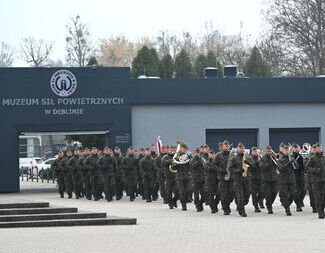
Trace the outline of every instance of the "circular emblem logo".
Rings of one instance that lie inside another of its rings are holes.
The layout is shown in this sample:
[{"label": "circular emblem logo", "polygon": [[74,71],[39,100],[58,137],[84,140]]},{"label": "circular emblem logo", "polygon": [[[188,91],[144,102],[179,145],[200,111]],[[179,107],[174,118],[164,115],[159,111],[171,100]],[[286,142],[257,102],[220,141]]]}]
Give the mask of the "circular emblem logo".
[{"label": "circular emblem logo", "polygon": [[71,95],[72,94],[73,94],[76,89],[77,85],[77,80],[73,73],[67,70],[57,70],[52,76],[50,81],[50,85],[53,92],[57,95],[62,97],[66,97]]}]

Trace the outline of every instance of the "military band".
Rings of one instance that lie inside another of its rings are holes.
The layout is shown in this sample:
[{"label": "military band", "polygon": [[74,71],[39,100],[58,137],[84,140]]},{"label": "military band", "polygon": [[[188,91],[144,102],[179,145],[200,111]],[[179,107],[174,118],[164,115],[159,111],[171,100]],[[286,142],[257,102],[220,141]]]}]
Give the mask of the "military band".
[{"label": "military band", "polygon": [[247,216],[245,207],[248,203],[251,196],[253,206],[256,213],[260,213],[266,203],[267,214],[273,214],[273,205],[278,193],[286,215],[292,215],[291,206],[294,202],[297,212],[303,212],[304,200],[308,189],[311,209],[313,213],[318,213],[319,218],[324,219],[325,197],[325,159],[321,145],[317,143],[312,146],[304,144],[302,149],[295,143],[286,145],[281,143],[279,147],[280,153],[275,153],[269,145],[263,151],[253,146],[248,153],[243,143],[239,143],[235,149],[228,141],[219,142],[216,153],[206,145],[195,149],[192,155],[185,143],[177,142],[177,146],[170,146],[162,147],[158,155],[154,146],[136,151],[133,147],[129,147],[125,156],[123,156],[119,147],[115,147],[114,151],[107,147],[101,153],[97,148],[78,150],[59,151],[58,157],[52,164],[57,180],[59,194],[62,199],[66,193],[69,199],[75,194],[75,199],[84,198],[97,201],[104,197],[108,202],[122,199],[126,194],[132,202],[139,196],[147,202],[157,201],[159,195],[170,209],[178,208],[177,202],[180,201],[183,212],[187,210],[187,204],[192,201],[192,195],[194,195],[194,202],[197,212],[203,211],[204,203],[210,207],[211,213],[216,213],[220,202],[224,215],[229,215],[231,211],[230,205],[234,201],[237,207],[238,214],[243,217]]}]

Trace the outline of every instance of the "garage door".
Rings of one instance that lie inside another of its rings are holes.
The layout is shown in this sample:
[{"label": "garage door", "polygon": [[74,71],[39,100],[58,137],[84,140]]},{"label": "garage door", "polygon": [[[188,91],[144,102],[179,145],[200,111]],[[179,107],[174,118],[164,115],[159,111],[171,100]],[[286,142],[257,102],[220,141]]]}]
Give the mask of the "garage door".
[{"label": "garage door", "polygon": [[303,143],[307,142],[311,144],[313,144],[319,141],[319,138],[320,128],[271,128],[269,131],[269,142],[273,149],[277,152],[278,152],[278,148],[281,142],[286,143],[284,144],[297,142],[301,147]]},{"label": "garage door", "polygon": [[257,139],[258,129],[206,129],[206,144],[211,148],[217,151],[217,146],[219,142],[226,140],[230,141],[229,142],[234,144],[235,148],[239,142],[245,143],[244,144],[246,148],[250,148],[253,146],[257,146]]}]

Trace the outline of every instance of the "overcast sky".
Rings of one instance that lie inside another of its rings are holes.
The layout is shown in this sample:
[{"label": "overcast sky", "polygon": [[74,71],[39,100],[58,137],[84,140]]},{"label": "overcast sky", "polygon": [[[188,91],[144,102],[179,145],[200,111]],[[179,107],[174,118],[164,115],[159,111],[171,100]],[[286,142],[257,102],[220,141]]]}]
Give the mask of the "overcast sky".
[{"label": "overcast sky", "polygon": [[[262,23],[261,12],[263,8],[263,0],[141,0],[65,0],[0,0],[0,40],[10,45],[18,51],[21,38],[31,36],[36,38],[54,42],[54,50],[51,58],[55,60],[60,59],[65,61],[65,46],[66,26],[70,18],[79,14],[83,22],[88,24],[94,41],[114,35],[124,34],[129,38],[134,40],[143,36],[156,37],[161,30],[166,30],[180,35],[182,31],[188,31],[194,35],[204,33],[206,24],[212,23],[214,28],[219,30],[224,34],[239,34],[241,20],[243,23],[242,34],[253,43],[258,35]],[[23,66],[22,62],[16,61],[15,66]]]}]

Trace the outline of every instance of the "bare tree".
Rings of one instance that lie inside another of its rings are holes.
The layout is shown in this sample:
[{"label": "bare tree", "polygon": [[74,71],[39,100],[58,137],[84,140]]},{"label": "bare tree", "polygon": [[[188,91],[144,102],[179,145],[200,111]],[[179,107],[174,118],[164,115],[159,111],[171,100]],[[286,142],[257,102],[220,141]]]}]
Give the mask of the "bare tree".
[{"label": "bare tree", "polygon": [[94,48],[92,41],[91,43],[90,35],[87,24],[81,22],[79,14],[75,18],[71,18],[70,23],[66,27],[68,31],[68,34],[66,38],[66,42],[67,60],[68,64],[75,66],[84,67],[87,63],[91,56],[93,56]]},{"label": "bare tree", "polygon": [[99,44],[98,57],[98,61],[100,65],[107,66],[122,67],[131,66],[132,60],[136,54],[135,50],[136,51],[134,43],[128,40],[124,35],[114,37],[112,36],[107,39],[102,39]]},{"label": "bare tree", "polygon": [[325,30],[325,0],[312,0],[308,1],[302,0],[273,0],[270,1],[268,10],[264,14],[271,27],[269,34],[272,34],[272,40],[276,41],[276,45],[280,45],[285,62],[283,64],[288,69],[284,70],[289,76],[316,76],[321,74],[325,74]]},{"label": "bare tree", "polygon": [[32,37],[27,37],[29,38],[23,38],[20,47],[21,47],[20,58],[24,60],[27,63],[32,65],[30,66],[39,67],[44,66],[49,56],[53,49],[53,43],[48,43],[41,39],[40,40],[36,40],[36,39]]},{"label": "bare tree", "polygon": [[12,64],[14,60],[14,53],[13,49],[6,44],[7,43],[1,42],[0,53],[0,67],[8,67],[12,66]]}]

